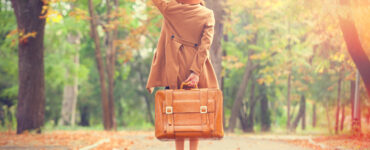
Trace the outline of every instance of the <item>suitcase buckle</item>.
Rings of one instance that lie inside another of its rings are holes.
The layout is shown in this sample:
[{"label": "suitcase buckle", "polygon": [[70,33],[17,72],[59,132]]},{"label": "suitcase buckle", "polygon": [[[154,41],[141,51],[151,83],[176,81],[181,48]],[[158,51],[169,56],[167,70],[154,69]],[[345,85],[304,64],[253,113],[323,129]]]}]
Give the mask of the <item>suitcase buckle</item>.
[{"label": "suitcase buckle", "polygon": [[166,114],[172,114],[173,112],[173,110],[172,106],[166,106]]},{"label": "suitcase buckle", "polygon": [[200,106],[200,113],[207,113],[207,106]]}]

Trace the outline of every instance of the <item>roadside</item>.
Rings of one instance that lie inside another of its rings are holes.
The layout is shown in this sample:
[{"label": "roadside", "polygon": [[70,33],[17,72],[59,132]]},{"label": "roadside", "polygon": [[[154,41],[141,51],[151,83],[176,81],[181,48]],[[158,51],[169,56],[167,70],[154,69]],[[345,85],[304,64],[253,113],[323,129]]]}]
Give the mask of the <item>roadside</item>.
[{"label": "roadside", "polygon": [[[42,134],[26,133],[20,135],[16,135],[15,132],[0,132],[0,149],[81,149],[85,150],[96,149],[138,150],[173,150],[175,146],[173,141],[164,142],[157,140],[154,136],[152,131],[119,131],[115,132],[111,131],[84,131],[55,131],[47,132]],[[342,135],[343,136],[313,136],[261,134],[226,134],[224,139],[218,141],[212,140],[201,140],[199,144],[199,149],[202,150],[277,150],[328,150],[341,149],[370,150],[370,136],[354,137]],[[188,143],[186,140],[186,148],[188,147]]]}]

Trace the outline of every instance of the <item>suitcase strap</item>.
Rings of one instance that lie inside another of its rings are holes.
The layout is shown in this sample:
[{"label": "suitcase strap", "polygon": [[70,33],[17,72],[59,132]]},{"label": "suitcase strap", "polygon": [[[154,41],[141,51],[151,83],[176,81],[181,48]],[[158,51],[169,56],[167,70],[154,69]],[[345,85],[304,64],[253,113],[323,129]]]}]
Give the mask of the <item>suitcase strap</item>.
[{"label": "suitcase strap", "polygon": [[168,123],[165,125],[167,125],[166,130],[167,134],[171,137],[174,137],[174,124],[173,109],[172,105],[173,101],[173,97],[172,96],[173,90],[166,90],[165,94],[166,108],[166,114]]},{"label": "suitcase strap", "polygon": [[[200,103],[200,110],[199,108],[201,119],[201,125],[200,125],[202,133],[205,135],[209,135],[210,131],[211,133],[209,118],[208,107],[208,90],[206,89],[200,89],[200,93],[199,97]],[[165,104],[166,102],[165,108],[166,118],[167,118],[166,128],[165,130],[169,138],[175,138],[174,120],[173,107],[173,90],[165,90]]]},{"label": "suitcase strap", "polygon": [[201,120],[201,124],[202,132],[206,134],[209,132],[210,132],[209,122],[207,106],[208,102],[208,90],[206,89],[200,89],[200,108]]}]

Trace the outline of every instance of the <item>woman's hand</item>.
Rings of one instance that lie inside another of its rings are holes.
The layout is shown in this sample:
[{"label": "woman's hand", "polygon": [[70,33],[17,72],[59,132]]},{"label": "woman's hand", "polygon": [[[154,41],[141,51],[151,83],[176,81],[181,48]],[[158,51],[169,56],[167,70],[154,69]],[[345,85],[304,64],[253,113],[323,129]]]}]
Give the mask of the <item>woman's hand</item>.
[{"label": "woman's hand", "polygon": [[194,87],[198,84],[199,80],[199,76],[194,73],[191,73],[188,78],[183,82],[188,83],[188,85]]}]

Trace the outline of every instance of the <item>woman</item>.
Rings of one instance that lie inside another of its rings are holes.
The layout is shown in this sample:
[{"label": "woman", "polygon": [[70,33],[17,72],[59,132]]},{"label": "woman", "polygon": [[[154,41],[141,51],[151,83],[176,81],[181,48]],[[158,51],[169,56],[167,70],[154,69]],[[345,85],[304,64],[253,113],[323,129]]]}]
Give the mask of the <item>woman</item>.
[{"label": "woman", "polygon": [[[154,53],[151,69],[146,87],[151,94],[154,87],[164,87],[172,89],[178,89],[182,82],[186,82],[188,86],[195,87],[196,85],[200,88],[219,88],[215,73],[209,58],[209,51],[213,38],[215,21],[213,11],[205,7],[203,0],[152,0],[155,5],[164,17],[162,25],[161,33],[155,54]],[[176,149],[180,150],[184,149],[184,139],[176,139]],[[198,139],[190,139],[190,150],[196,150],[198,146]]]}]

